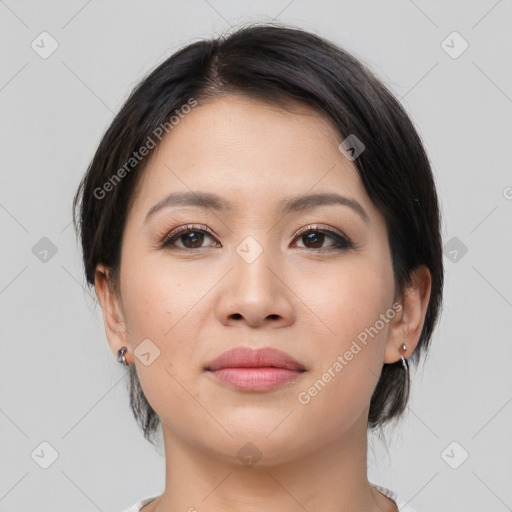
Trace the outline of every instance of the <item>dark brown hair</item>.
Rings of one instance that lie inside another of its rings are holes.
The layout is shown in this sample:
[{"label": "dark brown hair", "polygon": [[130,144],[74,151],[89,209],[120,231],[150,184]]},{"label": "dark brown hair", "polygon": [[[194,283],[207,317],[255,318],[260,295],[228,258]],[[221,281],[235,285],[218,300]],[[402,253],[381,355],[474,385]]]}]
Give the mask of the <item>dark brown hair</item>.
[{"label": "dark brown hair", "polygon": [[[128,210],[147,159],[133,160],[135,153],[165,127],[171,129],[169,120],[193,99],[199,101],[231,94],[243,94],[282,106],[289,100],[299,101],[312,107],[331,122],[343,140],[351,134],[364,144],[364,150],[353,162],[369,196],[386,220],[397,295],[402,297],[406,286],[411,284],[411,272],[420,265],[426,265],[431,274],[431,295],[420,340],[410,359],[416,364],[428,348],[442,303],[443,267],[438,199],[429,161],[419,136],[406,112],[392,94],[361,61],[335,44],[304,30],[273,23],[257,23],[236,29],[230,34],[189,44],[169,57],[137,85],[105,133],[74,197],[73,218],[76,231],[80,233],[87,283],[93,286],[96,265],[101,262],[111,269],[111,286],[118,291],[121,242]],[[409,397],[409,375],[399,362],[384,365],[370,404],[368,426],[375,429],[404,412]],[[134,365],[130,365],[130,405],[146,439],[151,442],[160,420],[143,393]]]}]

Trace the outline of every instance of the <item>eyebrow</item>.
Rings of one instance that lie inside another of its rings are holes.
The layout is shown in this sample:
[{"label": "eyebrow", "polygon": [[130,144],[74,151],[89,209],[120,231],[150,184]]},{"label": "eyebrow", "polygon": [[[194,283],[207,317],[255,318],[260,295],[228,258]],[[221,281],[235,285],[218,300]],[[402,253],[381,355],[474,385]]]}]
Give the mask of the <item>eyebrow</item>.
[{"label": "eyebrow", "polygon": [[[336,204],[349,207],[359,215],[366,224],[370,225],[370,219],[366,212],[359,202],[353,199],[334,193],[317,193],[286,198],[280,201],[278,208],[278,212],[284,215],[289,213],[307,210],[322,206]],[[149,209],[145,218],[144,225],[157,212],[165,208],[179,206],[188,206],[199,207],[228,213],[233,210],[233,205],[218,195],[206,192],[191,192],[179,192],[171,193]]]}]

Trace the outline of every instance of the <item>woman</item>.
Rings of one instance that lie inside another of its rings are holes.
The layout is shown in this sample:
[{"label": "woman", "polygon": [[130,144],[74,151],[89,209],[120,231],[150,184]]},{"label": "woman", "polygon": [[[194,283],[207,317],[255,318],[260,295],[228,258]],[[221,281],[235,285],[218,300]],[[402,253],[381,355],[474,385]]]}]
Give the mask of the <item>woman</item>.
[{"label": "woman", "polygon": [[153,443],[156,430],[161,424],[166,459],[166,486],[161,496],[147,496],[131,507],[128,512],[213,511],[413,511],[396,493],[367,480],[367,433],[402,415],[409,396],[409,360],[417,364],[427,350],[441,305],[443,274],[438,198],[428,159],[410,119],[385,86],[353,56],[328,41],[300,29],[271,24],[253,24],[220,38],[192,43],[168,58],[137,86],[105,134],[74,198],[75,228],[80,232],[87,280],[95,289],[102,309],[108,343],[120,362],[129,366],[131,408],[147,440]]}]

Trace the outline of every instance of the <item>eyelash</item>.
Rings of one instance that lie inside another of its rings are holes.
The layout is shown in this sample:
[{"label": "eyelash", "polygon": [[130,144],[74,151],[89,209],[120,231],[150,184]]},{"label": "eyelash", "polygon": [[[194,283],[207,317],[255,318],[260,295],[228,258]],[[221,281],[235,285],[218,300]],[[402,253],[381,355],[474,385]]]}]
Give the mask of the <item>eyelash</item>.
[{"label": "eyelash", "polygon": [[[299,231],[295,237],[294,240],[310,233],[320,233],[325,234],[337,242],[337,246],[332,246],[326,248],[312,249],[315,252],[326,252],[342,250],[347,250],[355,247],[355,244],[347,237],[333,230],[319,227],[314,225],[309,225]],[[205,247],[201,247],[194,249],[177,247],[171,243],[182,235],[194,232],[207,234],[215,239],[215,235],[208,227],[200,228],[194,225],[186,225],[172,231],[166,236],[159,246],[161,249],[166,248],[172,250],[180,250],[190,252],[197,252],[198,249],[202,249]],[[302,249],[308,249],[307,247],[301,248]]]}]

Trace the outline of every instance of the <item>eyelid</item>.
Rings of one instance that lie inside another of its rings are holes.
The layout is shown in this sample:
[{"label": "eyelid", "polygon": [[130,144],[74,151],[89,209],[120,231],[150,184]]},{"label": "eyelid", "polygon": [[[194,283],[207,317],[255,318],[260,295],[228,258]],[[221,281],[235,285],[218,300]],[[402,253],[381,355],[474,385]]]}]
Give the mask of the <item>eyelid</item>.
[{"label": "eyelid", "polygon": [[296,233],[295,238],[300,236],[309,231],[320,231],[335,234],[342,237],[348,241],[350,241],[350,238],[340,231],[330,227],[326,225],[318,224],[311,224],[302,228]]}]

